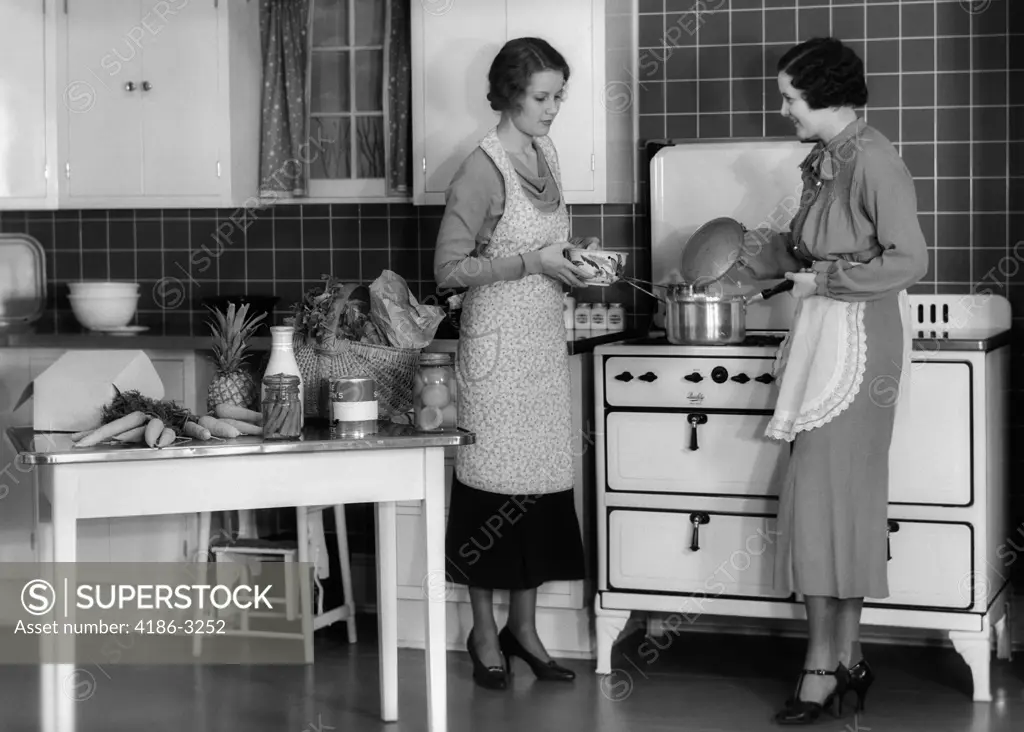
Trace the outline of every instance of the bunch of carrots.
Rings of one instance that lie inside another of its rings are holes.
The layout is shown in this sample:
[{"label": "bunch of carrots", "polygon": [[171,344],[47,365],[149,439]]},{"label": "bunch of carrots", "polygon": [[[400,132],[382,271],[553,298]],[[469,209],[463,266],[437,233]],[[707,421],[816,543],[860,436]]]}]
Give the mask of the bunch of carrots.
[{"label": "bunch of carrots", "polygon": [[213,414],[197,417],[187,410],[171,402],[155,401],[142,396],[136,392],[119,392],[112,403],[103,410],[103,424],[94,429],[72,434],[71,439],[75,447],[90,447],[108,441],[124,444],[143,443],[152,448],[161,448],[173,445],[178,438],[207,441],[216,438],[230,439],[246,435],[263,435],[262,413],[229,404],[217,405]]}]

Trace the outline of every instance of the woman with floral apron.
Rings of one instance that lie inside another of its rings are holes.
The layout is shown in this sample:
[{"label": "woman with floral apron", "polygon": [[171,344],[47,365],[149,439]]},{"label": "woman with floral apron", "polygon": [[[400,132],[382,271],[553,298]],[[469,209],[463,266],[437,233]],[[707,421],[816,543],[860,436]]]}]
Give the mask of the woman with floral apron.
[{"label": "woman with floral apron", "polygon": [[774,585],[781,594],[803,594],[809,622],[809,645],[795,695],[775,717],[778,724],[809,724],[837,700],[840,712],[845,691],[854,691],[860,709],[874,676],[859,647],[859,620],[864,597],[887,598],[887,516],[890,447],[895,424],[906,407],[911,345],[907,288],[921,280],[928,268],[927,246],[918,221],[914,181],[890,141],[855,115],[868,98],[861,59],[837,39],[813,39],[786,52],[778,66],[783,116],[793,121],[799,139],[818,141],[802,165],[804,193],[788,234],[749,233],[743,265],[760,280],[783,276],[794,281],[793,296],[799,300],[792,327],[777,356],[778,399],[766,436],[793,443],[788,469],[780,492]]},{"label": "woman with floral apron", "polygon": [[[574,673],[551,660],[538,636],[535,619],[537,588],[544,582],[584,578],[582,541],[574,504],[569,368],[562,306],[564,285],[583,286],[579,271],[562,255],[571,234],[557,155],[547,132],[560,107],[569,69],[562,55],[541,39],[523,38],[509,41],[494,60],[489,75],[491,108],[501,113],[500,120],[462,164],[449,188],[435,254],[435,278],[442,289],[467,287],[462,309],[456,373],[459,425],[475,434],[475,443],[458,450],[449,510],[446,557],[449,579],[469,587],[474,625],[466,642],[479,686],[506,689],[513,655],[524,659],[540,680],[573,680]],[[499,634],[494,617],[493,590],[510,591],[508,622]]]}]

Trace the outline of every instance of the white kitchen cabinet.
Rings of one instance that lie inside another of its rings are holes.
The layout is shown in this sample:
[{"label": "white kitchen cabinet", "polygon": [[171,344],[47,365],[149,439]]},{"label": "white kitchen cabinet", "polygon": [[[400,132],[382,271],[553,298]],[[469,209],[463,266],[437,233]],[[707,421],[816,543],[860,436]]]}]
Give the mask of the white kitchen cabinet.
[{"label": "white kitchen cabinet", "polygon": [[635,73],[635,0],[481,0],[471,3],[445,3],[444,13],[423,3],[412,3],[412,56],[414,204],[444,204],[444,193],[458,167],[499,118],[486,101],[489,66],[505,41],[524,36],[544,37],[565,57],[571,71],[565,100],[550,135],[558,151],[566,203],[629,203],[634,201]]},{"label": "white kitchen cabinet", "polygon": [[257,194],[262,64],[260,52],[258,3],[175,0],[154,4],[138,0],[66,0],[57,16],[56,85],[69,93],[59,112],[60,207],[79,208],[218,207],[239,205]]},{"label": "white kitchen cabinet", "polygon": [[56,108],[60,102],[56,89],[55,68],[53,62],[56,40],[54,16],[56,0],[4,0],[0,5],[0,209],[38,209],[55,208],[57,204],[56,166],[57,156]]}]

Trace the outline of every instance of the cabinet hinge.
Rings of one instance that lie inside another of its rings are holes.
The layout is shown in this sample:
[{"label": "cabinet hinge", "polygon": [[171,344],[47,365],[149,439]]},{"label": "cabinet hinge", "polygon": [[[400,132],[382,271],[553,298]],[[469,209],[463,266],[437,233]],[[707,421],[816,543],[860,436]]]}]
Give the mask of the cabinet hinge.
[{"label": "cabinet hinge", "polygon": [[66,179],[70,179],[70,162],[66,163]]},{"label": "cabinet hinge", "polygon": [[183,540],[182,557],[188,557],[187,540]]},{"label": "cabinet hinge", "polygon": [[220,161],[217,161],[217,177],[220,178],[221,176],[221,165]]},{"label": "cabinet hinge", "polygon": [[425,174],[427,170],[427,166],[426,159],[424,156],[422,159],[422,170],[424,174]]},{"label": "cabinet hinge", "polygon": [[63,0],[63,11],[66,16],[68,13],[68,0]]},{"label": "cabinet hinge", "polygon": [[44,179],[48,180],[49,178],[49,167],[47,163],[45,166],[44,164]]},{"label": "cabinet hinge", "polygon": [[594,154],[592,154],[591,157],[591,168],[592,172],[596,170],[596,158]]}]

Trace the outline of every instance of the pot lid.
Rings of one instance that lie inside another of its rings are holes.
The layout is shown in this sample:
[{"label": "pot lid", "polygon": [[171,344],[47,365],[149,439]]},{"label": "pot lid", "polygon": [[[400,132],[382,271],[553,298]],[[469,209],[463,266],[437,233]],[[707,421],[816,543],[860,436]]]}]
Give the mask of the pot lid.
[{"label": "pot lid", "polygon": [[721,279],[737,261],[743,242],[743,236],[746,230],[740,222],[730,217],[718,217],[700,226],[688,239],[683,247],[680,272],[685,282],[695,285],[708,285]]}]

